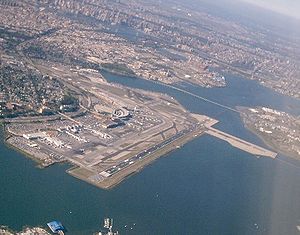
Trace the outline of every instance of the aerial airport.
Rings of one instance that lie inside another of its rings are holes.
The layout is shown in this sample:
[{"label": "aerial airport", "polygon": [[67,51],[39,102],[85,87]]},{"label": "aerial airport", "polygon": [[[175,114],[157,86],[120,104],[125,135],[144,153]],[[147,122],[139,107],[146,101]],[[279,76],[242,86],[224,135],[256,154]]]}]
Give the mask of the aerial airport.
[{"label": "aerial airport", "polygon": [[74,70],[62,67],[45,68],[41,66],[38,68],[53,77],[60,77],[66,87],[76,92],[78,101],[78,107],[75,111],[65,112],[61,111],[56,114],[37,118],[35,117],[5,119],[7,123],[5,127],[8,133],[6,140],[9,144],[19,149],[36,161],[40,167],[47,167],[55,163],[68,162],[74,165],[67,171],[70,175],[102,188],[111,188],[133,173],[137,172],[156,159],[181,146],[199,135],[206,133],[225,140],[237,147],[254,154],[271,157],[275,157],[276,153],[265,151],[244,143],[229,135],[223,134],[210,126],[219,122],[207,116],[191,113],[184,109],[178,102],[168,95],[127,88],[106,82],[100,74],[92,70]]}]

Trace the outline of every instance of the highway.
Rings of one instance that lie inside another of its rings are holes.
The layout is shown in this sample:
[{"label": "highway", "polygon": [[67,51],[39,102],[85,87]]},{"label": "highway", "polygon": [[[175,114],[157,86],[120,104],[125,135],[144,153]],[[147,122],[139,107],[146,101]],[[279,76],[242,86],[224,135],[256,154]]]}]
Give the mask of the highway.
[{"label": "highway", "polygon": [[199,95],[193,93],[177,87],[169,84],[164,83],[157,81],[153,81],[153,82],[158,84],[161,85],[168,87],[181,92],[192,96],[203,101],[207,102],[220,107],[227,110],[234,112],[239,113],[239,111],[233,108],[222,104],[208,99]]}]

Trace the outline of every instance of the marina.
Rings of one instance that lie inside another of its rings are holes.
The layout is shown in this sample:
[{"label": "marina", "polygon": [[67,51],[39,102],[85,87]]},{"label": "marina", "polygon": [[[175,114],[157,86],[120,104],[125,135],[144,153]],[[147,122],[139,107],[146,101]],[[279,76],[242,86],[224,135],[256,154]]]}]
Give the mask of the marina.
[{"label": "marina", "polygon": [[300,15],[300,1],[269,0],[272,4],[257,0],[166,0],[141,0],[135,1],[113,0],[0,0],[0,231],[0,235],[256,235],[300,235]]},{"label": "marina", "polygon": [[109,218],[105,218],[104,220],[104,224],[103,228],[107,230],[103,232],[103,231],[98,233],[97,235],[119,235],[119,232],[118,231],[114,232],[113,229],[113,219]]},{"label": "marina", "polygon": [[[99,211],[104,215],[111,215],[115,220],[115,226],[121,234],[137,235],[142,234],[197,234],[197,230],[207,234],[247,234],[256,235],[268,232],[274,235],[289,234],[293,235],[298,233],[300,207],[294,203],[300,197],[299,170],[291,165],[281,163],[282,156],[277,156],[274,160],[268,157],[257,160],[250,154],[233,147],[220,139],[209,135],[197,138],[149,166],[145,170],[123,182],[117,187],[107,191],[99,189],[69,176],[65,171],[69,169],[70,165],[57,164],[51,167],[41,170],[35,167],[35,163],[1,142],[0,167],[0,182],[6,194],[0,194],[0,221],[14,230],[21,230],[25,224],[34,226],[45,223],[45,217],[49,222],[54,218],[59,218],[68,230],[67,234],[78,235],[90,235],[100,230]],[[108,75],[111,80],[118,81],[137,88],[145,88],[159,92],[166,92],[178,100],[193,113],[203,113],[220,121],[215,128],[259,146],[263,146],[261,142],[245,129],[238,115],[233,112],[224,113],[216,106],[211,107],[184,94],[143,80]],[[198,92],[211,99],[220,101],[231,106],[242,104],[247,106],[256,105],[264,105],[282,110],[290,108],[282,105],[288,103],[296,107],[296,103],[265,88],[257,87],[253,81],[235,79],[225,76],[229,82],[229,87],[220,89],[185,88],[194,93]],[[233,222],[240,226],[232,228],[227,225]],[[247,93],[246,87],[259,92]],[[286,216],[291,220],[286,223],[281,223]],[[179,215],[167,217],[165,213]],[[291,195],[291,200],[285,202],[285,199]],[[289,187],[289,182],[293,182],[294,187]],[[299,114],[298,108],[291,110]],[[254,223],[259,224],[259,229],[255,228]],[[23,198],[28,198],[25,204]],[[262,204],[261,200],[268,201]]]}]

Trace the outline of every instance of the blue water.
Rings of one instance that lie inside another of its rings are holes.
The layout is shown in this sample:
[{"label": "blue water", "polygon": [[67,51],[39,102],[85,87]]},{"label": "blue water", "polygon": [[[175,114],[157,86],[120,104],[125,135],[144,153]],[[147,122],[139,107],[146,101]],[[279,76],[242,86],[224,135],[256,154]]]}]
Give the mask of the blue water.
[{"label": "blue water", "polygon": [[[294,115],[300,115],[300,100],[296,99],[277,93],[270,89],[260,85],[255,81],[248,80],[237,77],[237,76],[225,74],[227,83],[227,86],[223,88],[212,88],[208,89],[186,83],[177,84],[176,86],[192,93],[233,108],[237,106],[244,106],[248,107],[263,106],[290,113]],[[122,77],[117,75],[113,75],[107,72],[101,72],[109,82],[116,83],[135,88],[142,89],[169,94],[177,100],[187,109],[192,112],[197,113],[204,114],[217,119],[221,122],[215,126],[222,130],[258,144],[259,143],[263,145],[260,140],[244,128],[238,113],[232,112],[227,110],[203,101],[190,95],[163,85],[159,85],[152,81],[128,77]]]},{"label": "blue water", "polygon": [[[223,234],[227,235],[242,234],[267,234],[278,235],[285,234],[294,235],[298,234],[296,226],[300,224],[300,168],[281,161],[264,158],[257,159],[249,154],[234,148],[222,141],[209,136],[203,136],[192,141],[181,148],[161,158],[138,174],[131,177],[112,190],[102,190],[78,180],[66,174],[67,165],[58,165],[42,170],[36,168],[33,162],[1,143],[0,148],[0,224],[5,224],[14,229],[21,229],[23,225],[43,225],[50,220],[57,219],[62,221],[72,235],[90,234],[100,228],[103,218],[109,216],[114,218],[116,227],[123,234]],[[186,89],[231,106],[240,105],[264,105],[286,111],[299,112],[299,105],[295,100],[277,94],[252,82],[231,77],[227,88],[211,89],[203,89],[184,84]],[[261,144],[256,137],[244,129],[238,115],[215,106],[207,104],[192,97],[166,87],[142,80],[111,75],[106,73],[107,79],[139,88],[168,93],[173,96],[192,112],[203,113],[216,117],[220,120],[219,128]],[[247,89],[254,89],[250,93]]]}]

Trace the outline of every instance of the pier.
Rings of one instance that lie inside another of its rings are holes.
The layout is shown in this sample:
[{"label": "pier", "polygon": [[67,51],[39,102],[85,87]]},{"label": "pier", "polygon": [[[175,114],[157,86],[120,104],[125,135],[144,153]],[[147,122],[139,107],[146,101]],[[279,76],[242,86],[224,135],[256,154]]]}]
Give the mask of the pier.
[{"label": "pier", "polygon": [[233,146],[247,152],[258,156],[269,157],[274,159],[277,155],[277,153],[271,151],[251,143],[234,136],[221,131],[211,127],[207,127],[207,129],[205,132],[210,135],[218,138],[223,140],[227,142]]}]

